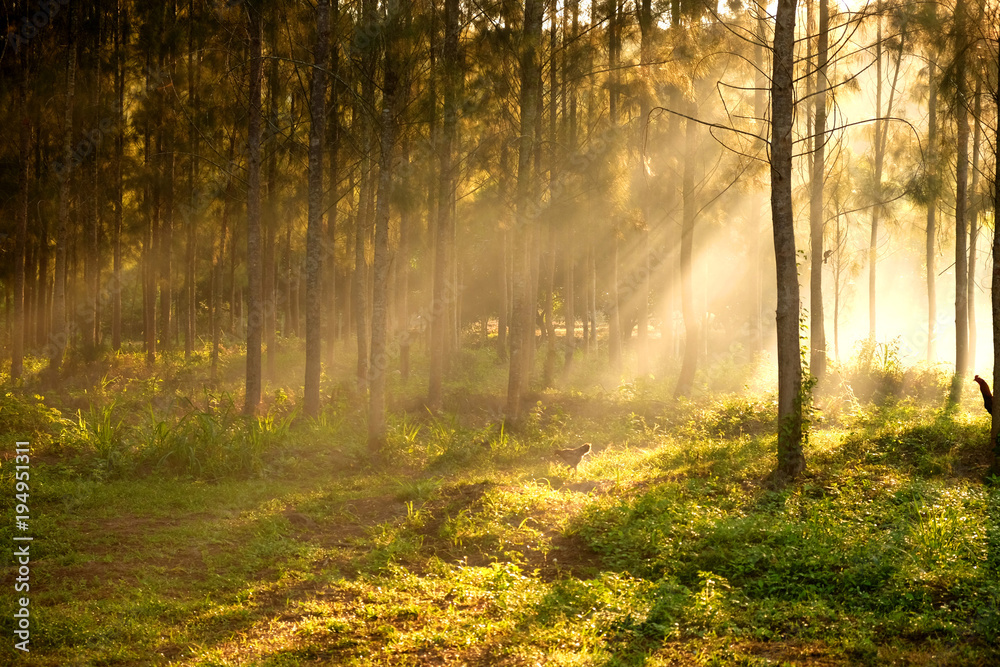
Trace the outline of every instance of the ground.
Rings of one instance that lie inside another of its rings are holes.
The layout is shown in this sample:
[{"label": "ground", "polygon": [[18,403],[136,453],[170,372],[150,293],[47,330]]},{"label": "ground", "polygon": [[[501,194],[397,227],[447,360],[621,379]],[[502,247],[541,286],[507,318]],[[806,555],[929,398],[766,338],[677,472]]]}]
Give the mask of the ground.
[{"label": "ground", "polygon": [[[0,655],[14,665],[92,665],[993,665],[1000,660],[995,638],[1000,626],[1000,496],[982,482],[988,417],[969,398],[970,411],[897,395],[865,403],[828,396],[813,418],[805,477],[780,490],[765,484],[774,463],[774,397],[763,391],[703,394],[690,401],[672,401],[668,382],[572,381],[534,394],[527,420],[515,428],[498,420],[502,367],[486,350],[469,353],[472,372],[450,384],[445,412],[433,416],[421,406],[419,381],[395,381],[388,447],[376,456],[365,449],[363,405],[347,384],[329,384],[330,407],[316,421],[301,418],[287,389],[272,389],[264,415],[249,421],[238,416],[237,401],[217,387],[195,394],[202,366],[177,362],[144,376],[127,358],[88,382],[45,389],[39,400],[9,391],[0,411],[6,433],[29,432],[33,441],[31,489],[31,653],[21,656],[6,639]],[[554,449],[592,442],[593,452],[573,471],[551,455]],[[14,496],[9,451],[3,453],[4,497]],[[13,637],[12,613],[4,613],[2,637]],[[11,544],[13,517],[8,513],[1,536]]]}]

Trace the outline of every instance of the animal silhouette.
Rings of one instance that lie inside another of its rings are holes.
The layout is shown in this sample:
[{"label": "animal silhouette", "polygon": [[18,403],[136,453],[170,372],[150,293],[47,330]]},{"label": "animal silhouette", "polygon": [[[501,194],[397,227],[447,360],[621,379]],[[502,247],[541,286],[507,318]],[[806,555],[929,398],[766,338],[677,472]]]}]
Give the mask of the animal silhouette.
[{"label": "animal silhouette", "polygon": [[554,455],[567,465],[571,467],[575,470],[584,457],[592,450],[591,443],[585,443],[579,447],[570,449],[559,449],[554,452]]},{"label": "animal silhouette", "polygon": [[974,379],[979,385],[983,398],[985,410],[992,415],[993,397],[990,388],[987,382],[977,374]]}]

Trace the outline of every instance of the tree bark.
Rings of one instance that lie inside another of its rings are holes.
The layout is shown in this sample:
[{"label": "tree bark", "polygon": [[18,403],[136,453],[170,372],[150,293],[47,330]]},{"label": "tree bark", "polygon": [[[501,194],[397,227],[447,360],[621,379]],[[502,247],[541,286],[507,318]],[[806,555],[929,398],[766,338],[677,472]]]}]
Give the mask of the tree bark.
[{"label": "tree bark", "polygon": [[12,335],[11,379],[16,380],[22,379],[25,336],[25,267],[28,228],[27,224],[29,201],[29,189],[31,118],[28,107],[28,50],[26,46],[20,56],[17,90],[17,111],[19,118],[19,130],[18,199],[17,203],[14,259],[13,312],[14,317]]},{"label": "tree bark", "polygon": [[799,334],[800,297],[797,272],[792,199],[792,153],[794,42],[796,0],[778,0],[773,47],[773,67],[771,93],[772,136],[771,141],[771,210],[776,263],[778,363],[779,369],[778,452],[775,479],[780,483],[795,478],[805,470],[805,460],[802,449],[803,430],[802,413],[804,399]]},{"label": "tree bark", "polygon": [[[377,453],[383,449],[386,439],[386,374],[388,367],[387,338],[389,314],[389,269],[392,260],[389,241],[390,203],[392,198],[394,146],[397,134],[396,125],[400,107],[405,101],[400,93],[401,64],[397,54],[397,33],[398,13],[390,10],[386,18],[383,36],[384,59],[383,76],[383,103],[379,165],[379,180],[375,221],[371,360],[368,420],[368,449]],[[457,51],[458,0],[446,0],[446,15],[455,26],[454,47]],[[449,40],[446,35],[446,53]]]},{"label": "tree bark", "polygon": [[[992,270],[991,293],[993,345],[993,388],[1000,387],[1000,225],[994,224],[994,234],[992,248]],[[1000,410],[994,410],[991,416],[991,425],[989,449],[990,453],[990,466],[986,476],[1000,476],[1000,444],[997,439],[1000,434]],[[1000,220],[1000,186],[998,186],[998,176],[1000,169],[995,167],[992,184],[994,215],[994,221]],[[1000,165],[1000,124],[999,122],[994,134],[994,165]],[[998,40],[997,65],[1000,70],[1000,40]]]},{"label": "tree bark", "polygon": [[440,410],[443,401],[442,386],[450,331],[448,314],[452,312],[456,286],[450,285],[452,273],[451,260],[454,256],[453,244],[455,231],[454,214],[455,180],[453,158],[457,142],[458,89],[460,85],[458,0],[445,0],[444,17],[444,41],[442,53],[442,62],[444,93],[444,114],[439,149],[439,185],[434,254],[433,292],[430,313],[431,338],[428,404],[432,410]]},{"label": "tree bark", "polygon": [[825,332],[822,281],[824,258],[824,198],[826,123],[826,106],[829,11],[828,0],[819,0],[819,22],[816,77],[815,119],[813,131],[815,138],[811,178],[810,223],[811,252],[810,309],[810,372],[818,380],[825,376],[827,361],[827,348]]},{"label": "tree bark", "polygon": [[969,334],[968,293],[968,235],[967,228],[969,152],[968,147],[970,130],[968,120],[966,66],[966,49],[965,0],[958,0],[954,12],[956,36],[956,56],[954,70],[956,93],[957,150],[956,177],[956,206],[955,215],[956,237],[956,302],[956,368],[949,399],[952,404],[959,404],[967,371]]},{"label": "tree bark", "polygon": [[248,147],[247,256],[248,289],[247,298],[247,346],[244,415],[256,414],[261,398],[261,351],[263,319],[261,260],[261,203],[260,180],[261,165],[260,156],[261,130],[262,41],[260,8],[256,6],[247,6],[248,27],[250,38],[250,65]]},{"label": "tree bark", "polygon": [[977,243],[979,232],[978,218],[979,214],[980,146],[982,138],[982,125],[980,120],[982,111],[981,96],[981,86],[982,78],[977,79],[974,101],[974,128],[972,144],[972,169],[968,211],[968,216],[970,232],[969,245],[968,278],[967,284],[968,294],[967,298],[968,308],[968,345],[969,355],[968,368],[975,368],[976,360],[977,334],[975,307],[976,277],[976,263]]},{"label": "tree bark", "polygon": [[117,122],[119,130],[115,137],[115,212],[112,232],[113,260],[112,319],[111,325],[112,333],[112,349],[116,352],[121,349],[122,337],[122,237],[124,214],[124,188],[123,177],[125,121],[124,100],[126,65],[124,28],[127,24],[128,3],[123,0],[119,0],[115,34],[116,66],[115,70],[117,105]]},{"label": "tree bark", "polygon": [[336,262],[336,236],[338,220],[340,167],[340,154],[341,124],[339,106],[341,83],[339,79],[339,51],[335,29],[338,23],[339,13],[339,0],[331,0],[331,25],[332,35],[330,53],[330,69],[331,73],[330,98],[328,106],[330,117],[328,132],[330,137],[329,158],[330,201],[327,217],[325,269],[324,273],[325,295],[324,301],[328,310],[326,349],[327,364],[332,367],[335,361],[335,346],[338,335],[339,314],[338,309]]},{"label": "tree bark", "polygon": [[70,204],[70,180],[73,169],[72,133],[73,121],[73,101],[75,89],[76,65],[75,10],[71,6],[66,8],[70,14],[67,48],[65,103],[63,126],[63,161],[60,172],[59,205],[55,244],[54,288],[51,331],[51,340],[49,346],[49,370],[54,373],[59,371],[69,336],[66,314],[67,251]]},{"label": "tree bark", "polygon": [[[609,242],[611,246],[610,276],[608,280],[609,300],[608,316],[609,344],[609,360],[612,371],[617,374],[621,373],[622,363],[622,333],[618,284],[619,243],[620,225],[619,216],[614,211],[615,205],[611,204],[612,212],[611,219],[611,238]],[[611,131],[615,131],[619,122],[619,107],[618,90],[620,83],[619,58],[620,50],[618,7],[619,0],[609,0],[608,37],[609,69],[608,78],[609,110],[608,114]]]},{"label": "tree bark", "polygon": [[[278,189],[278,102],[283,96],[278,58],[271,58],[268,80],[269,94],[268,129],[266,133],[268,150],[267,179],[267,202],[264,219],[263,270],[264,345],[266,350],[265,365],[265,376],[272,381],[276,378],[277,336],[277,303],[275,253],[279,204]],[[268,41],[273,45],[277,44],[277,27],[278,19],[276,8],[271,8],[273,13],[268,22]],[[306,258],[307,285],[306,326],[308,331],[308,279],[309,266]],[[327,63],[325,58],[317,67],[325,69]],[[310,143],[310,167],[312,147]],[[307,330],[307,353],[308,357],[308,334]]]},{"label": "tree bark", "polygon": [[928,154],[930,197],[927,205],[926,242],[926,259],[928,310],[927,359],[929,364],[934,363],[936,358],[935,340],[936,334],[936,269],[935,265],[936,253],[935,249],[936,245],[937,173],[936,157],[937,153],[936,138],[937,125],[936,118],[937,94],[937,80],[935,74],[935,60],[932,56],[928,65],[928,81],[929,87],[928,110]]},{"label": "tree bark", "polygon": [[[311,102],[311,119],[309,139],[309,183],[308,216],[306,246],[306,350],[304,392],[304,413],[313,418],[319,414],[322,341],[322,328],[321,315],[322,289],[321,285],[323,254],[322,232],[323,214],[323,145],[326,113],[325,104],[326,90],[325,69],[327,58],[330,28],[330,13],[329,0],[319,0],[317,7],[317,31],[315,55],[315,66],[312,71]],[[269,358],[274,354],[269,350]]]},{"label": "tree bark", "polygon": [[516,191],[517,219],[513,235],[513,307],[510,336],[510,358],[506,407],[506,417],[516,423],[521,419],[521,401],[530,370],[527,362],[530,355],[529,346],[533,346],[535,325],[534,296],[531,292],[531,264],[529,260],[534,222],[529,197],[531,189],[532,167],[538,106],[540,68],[538,51],[541,38],[543,6],[541,0],[524,0],[524,30],[520,56],[521,92],[520,106],[521,114]]},{"label": "tree bark", "polygon": [[[160,106],[160,135],[162,139],[162,145],[159,156],[163,171],[163,182],[165,187],[158,239],[159,260],[160,338],[159,342],[161,350],[166,351],[173,347],[171,339],[172,332],[173,282],[172,270],[174,201],[175,187],[175,137],[172,114],[168,110],[170,106],[166,89],[162,89],[157,96]],[[160,72],[169,67],[173,81],[174,60],[171,46],[162,46],[160,54]],[[172,28],[174,7],[173,3],[166,3],[163,8],[166,15],[164,22],[168,29]]]},{"label": "tree bark", "polygon": [[[100,280],[99,261],[100,214],[99,197],[99,174],[98,153],[101,142],[97,141],[93,145],[89,154],[88,203],[86,214],[84,265],[85,299],[84,305],[80,312],[83,346],[87,360],[96,357],[96,348],[99,343],[99,284]],[[96,62],[92,103],[99,119],[100,117],[101,85],[101,60],[98,56]],[[100,50],[101,13],[98,7],[96,12],[97,26],[93,36],[93,46],[96,52]]]}]

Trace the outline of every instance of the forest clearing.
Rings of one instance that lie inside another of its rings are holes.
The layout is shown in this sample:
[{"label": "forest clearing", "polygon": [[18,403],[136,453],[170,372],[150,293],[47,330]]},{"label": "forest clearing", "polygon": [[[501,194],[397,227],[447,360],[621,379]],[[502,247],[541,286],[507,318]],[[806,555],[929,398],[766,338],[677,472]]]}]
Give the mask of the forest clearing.
[{"label": "forest clearing", "polygon": [[[0,411],[6,432],[28,433],[32,441],[32,651],[16,663],[35,665],[992,665],[1000,658],[996,637],[1000,629],[1000,492],[983,486],[988,422],[972,382],[967,398],[973,410],[943,408],[948,375],[858,359],[836,372],[875,400],[835,394],[817,414],[805,452],[810,464],[801,482],[780,490],[766,484],[774,463],[776,396],[746,389],[765,383],[773,369],[717,363],[698,399],[676,403],[668,383],[652,380],[610,386],[598,364],[582,362],[562,388],[539,393],[525,425],[514,433],[499,428],[505,369],[488,346],[461,352],[465,377],[445,385],[445,412],[435,417],[424,409],[419,383],[393,381],[392,421],[383,458],[372,459],[347,365],[329,406],[315,419],[304,419],[277,381],[259,418],[239,417],[226,386],[205,390],[206,354],[187,363],[175,356],[148,370],[138,353],[76,372],[81,381],[45,389],[45,400],[6,393]],[[582,441],[594,444],[575,472],[551,454]],[[223,375],[237,387],[243,360],[238,352],[225,356]],[[13,494],[12,475],[4,465],[3,493]],[[9,544],[13,521],[4,520],[0,535]],[[12,636],[9,613],[2,635]]]},{"label": "forest clearing", "polygon": [[49,666],[568,665],[602,666],[939,665],[1000,665],[1000,416],[990,389],[1000,387],[1000,235],[997,179],[1000,19],[998,0],[775,0],[6,0],[0,63],[0,527],[4,595],[0,597],[0,664]]}]

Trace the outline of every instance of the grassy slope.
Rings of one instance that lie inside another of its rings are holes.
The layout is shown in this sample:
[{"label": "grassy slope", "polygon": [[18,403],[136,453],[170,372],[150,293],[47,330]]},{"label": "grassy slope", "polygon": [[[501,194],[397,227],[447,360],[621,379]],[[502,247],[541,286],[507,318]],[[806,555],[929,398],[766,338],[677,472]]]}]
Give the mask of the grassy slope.
[{"label": "grassy slope", "polygon": [[[525,429],[513,434],[495,426],[504,376],[489,352],[466,352],[449,393],[450,412],[434,418],[419,407],[420,382],[395,385],[396,408],[386,460],[372,462],[364,452],[362,410],[346,381],[327,385],[334,405],[315,423],[296,418],[285,389],[271,389],[268,418],[246,423],[222,391],[203,389],[204,365],[165,361],[152,375],[129,355],[49,391],[42,401],[8,395],[0,407],[4,434],[32,437],[32,654],[16,662],[34,665],[530,665],[998,664],[1000,623],[1000,496],[979,484],[988,422],[981,408],[971,413],[889,400],[878,406],[831,400],[807,447],[809,473],[800,485],[778,492],[761,485],[773,462],[772,397],[725,397],[675,404],[661,383],[601,384],[586,360],[561,390],[541,393]],[[551,449],[593,441],[594,453],[574,472],[552,462]],[[235,353],[222,368],[233,388],[241,370]],[[7,452],[3,452],[2,497],[13,495]],[[715,386],[734,371],[716,368],[705,375]],[[10,511],[0,526],[0,540],[11,545]],[[0,636],[12,637],[7,604]],[[0,660],[14,659],[10,640],[4,640]]]}]

